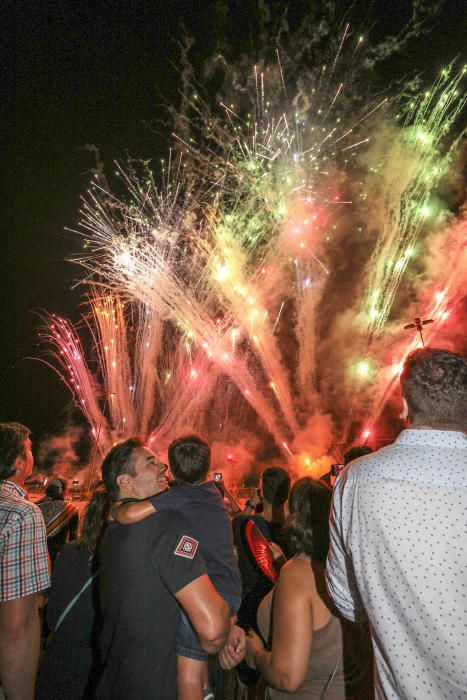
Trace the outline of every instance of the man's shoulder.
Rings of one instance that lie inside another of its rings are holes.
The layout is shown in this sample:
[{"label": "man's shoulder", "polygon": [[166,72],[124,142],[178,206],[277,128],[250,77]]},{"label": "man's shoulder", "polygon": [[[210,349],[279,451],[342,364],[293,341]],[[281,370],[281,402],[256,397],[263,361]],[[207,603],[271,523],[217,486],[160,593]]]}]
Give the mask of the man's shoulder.
[{"label": "man's shoulder", "polygon": [[196,485],[180,483],[172,487],[168,490],[150,499],[157,510],[158,504],[168,508],[173,504],[177,505],[182,502],[189,501],[195,501],[206,500],[206,504],[216,502],[217,506],[220,502],[223,506],[223,500],[218,488],[213,481],[207,481]]},{"label": "man's shoulder", "polygon": [[[164,509],[132,524],[111,523],[107,529],[101,549],[101,560],[104,567],[119,571],[124,575],[130,575],[130,571],[124,572],[125,567],[121,563],[131,561],[138,568],[147,566],[147,560],[160,557],[167,549],[174,549],[176,544],[184,534],[189,535],[190,529],[182,515],[177,511]],[[115,556],[118,551],[119,557]]]},{"label": "man's shoulder", "polygon": [[193,536],[192,527],[182,514],[175,510],[168,509],[154,515],[155,529],[153,534],[157,533],[157,537],[155,537],[154,552],[156,548],[159,553],[170,552],[189,559],[193,558],[199,546],[199,540]]},{"label": "man's shoulder", "polygon": [[380,469],[397,462],[400,458],[398,446],[394,443],[381,448],[376,452],[357,458],[348,464],[343,471],[342,474],[346,476],[347,480],[359,477],[364,477],[368,475],[375,475]]},{"label": "man's shoulder", "polygon": [[23,520],[23,519],[34,520],[38,518],[42,521],[42,516],[40,508],[35,504],[21,497],[3,493],[0,493],[0,511],[5,518],[6,513],[10,515],[12,519]]}]

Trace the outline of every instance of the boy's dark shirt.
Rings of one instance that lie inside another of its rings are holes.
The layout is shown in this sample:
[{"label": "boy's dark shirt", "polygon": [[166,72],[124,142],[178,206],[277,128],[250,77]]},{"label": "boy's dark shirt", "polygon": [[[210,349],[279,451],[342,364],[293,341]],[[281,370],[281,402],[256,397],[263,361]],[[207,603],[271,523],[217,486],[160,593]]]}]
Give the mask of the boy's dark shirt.
[{"label": "boy's dark shirt", "polygon": [[228,510],[218,489],[213,480],[196,485],[186,484],[177,484],[169,490],[150,499],[157,511],[172,509],[182,513],[190,527],[190,531],[199,542],[200,550],[205,560],[206,568],[210,578],[217,590],[226,595],[241,596],[241,579],[234,553],[234,547],[232,529]]},{"label": "boy's dark shirt", "polygon": [[[103,670],[95,698],[102,700],[155,700],[173,700],[176,696],[176,638],[180,620],[180,609],[174,594],[207,572],[192,530],[182,516],[173,510],[154,514],[133,525],[109,524],[100,553],[100,574],[103,623],[101,642]],[[192,545],[184,548],[188,540]]]}]

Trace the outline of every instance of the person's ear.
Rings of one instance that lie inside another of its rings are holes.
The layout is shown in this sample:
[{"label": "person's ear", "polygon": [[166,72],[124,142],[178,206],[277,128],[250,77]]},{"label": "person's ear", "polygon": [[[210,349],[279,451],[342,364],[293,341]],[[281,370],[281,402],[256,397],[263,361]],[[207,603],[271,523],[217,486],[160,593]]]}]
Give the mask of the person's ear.
[{"label": "person's ear", "polygon": [[409,410],[408,405],[406,400],[403,396],[402,398],[402,402],[403,408],[399,416],[403,421],[407,421],[409,414]]},{"label": "person's ear", "polygon": [[116,481],[117,484],[121,490],[128,490],[132,485],[132,480],[130,476],[130,475],[124,473],[117,476]]},{"label": "person's ear", "polygon": [[12,466],[16,473],[23,471],[25,466],[26,462],[25,458],[18,454],[13,463]]}]

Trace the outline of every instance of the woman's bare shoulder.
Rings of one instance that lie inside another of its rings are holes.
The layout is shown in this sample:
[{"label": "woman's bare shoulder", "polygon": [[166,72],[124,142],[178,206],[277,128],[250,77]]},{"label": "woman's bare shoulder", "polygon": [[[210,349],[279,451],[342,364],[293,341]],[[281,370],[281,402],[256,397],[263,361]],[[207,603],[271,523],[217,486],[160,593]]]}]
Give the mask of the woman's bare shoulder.
[{"label": "woman's bare shoulder", "polygon": [[295,557],[288,561],[287,561],[281,569],[279,578],[279,582],[283,588],[293,588],[297,590],[305,590],[309,591],[311,586],[314,590],[316,586],[314,574],[309,559],[303,558]]}]

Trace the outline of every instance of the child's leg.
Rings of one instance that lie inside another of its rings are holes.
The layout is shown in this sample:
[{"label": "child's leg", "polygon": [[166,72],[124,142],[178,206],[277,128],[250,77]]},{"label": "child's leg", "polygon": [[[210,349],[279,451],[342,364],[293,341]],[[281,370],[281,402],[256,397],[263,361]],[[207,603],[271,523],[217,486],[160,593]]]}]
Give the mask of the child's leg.
[{"label": "child's leg", "polygon": [[194,659],[183,656],[177,656],[177,700],[203,700],[203,688],[207,687],[207,662]]}]

